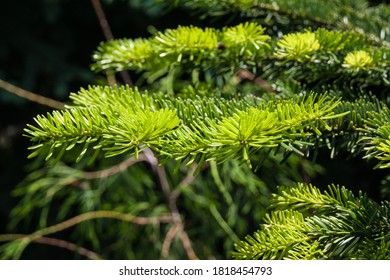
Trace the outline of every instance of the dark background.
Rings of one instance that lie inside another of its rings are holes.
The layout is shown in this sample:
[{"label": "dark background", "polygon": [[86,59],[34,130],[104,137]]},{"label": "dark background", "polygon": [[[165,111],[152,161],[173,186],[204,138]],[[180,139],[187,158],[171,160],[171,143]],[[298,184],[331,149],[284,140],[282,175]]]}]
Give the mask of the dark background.
[{"label": "dark background", "polygon": [[[105,39],[90,0],[42,0],[28,1],[14,0],[12,1],[2,1],[0,9],[0,78],[27,90],[62,101],[66,101],[70,92],[76,91],[81,87],[102,82],[104,76],[90,72],[91,56],[99,43]],[[10,191],[26,176],[30,162],[27,158],[29,142],[27,138],[22,136],[25,125],[33,122],[32,118],[38,114],[48,112],[50,108],[27,101],[0,89],[0,234],[7,232],[10,211],[16,202]],[[149,36],[148,27],[152,26],[159,30],[175,27],[179,24],[207,25],[207,22],[201,22],[187,11],[179,9],[166,13],[162,8],[151,5],[151,1],[121,0],[101,1],[115,38],[132,38]],[[346,159],[348,155],[340,155],[332,162],[324,156],[320,163],[327,168],[327,173],[322,177],[317,179],[318,183],[324,184],[336,182],[368,191],[375,199],[380,197],[374,186],[378,186],[385,173],[381,171],[372,171],[373,163],[362,162],[361,159]],[[26,258],[44,258],[49,249],[45,247],[42,252],[24,256]],[[64,252],[62,257],[67,257]]]},{"label": "dark background", "polygon": [[[103,82],[105,77],[90,71],[91,57],[98,44],[105,39],[91,1],[69,0],[46,0],[28,1],[16,0],[14,1],[2,1],[0,9],[0,75],[1,79],[27,90],[61,101],[67,101],[70,92],[78,91],[80,87]],[[11,190],[24,179],[32,161],[27,159],[29,142],[27,138],[22,136],[24,127],[28,123],[33,123],[33,116],[53,110],[48,107],[31,102],[0,89],[0,234],[7,232],[7,225],[10,218],[10,211],[17,201],[11,194]],[[168,12],[150,4],[152,1],[118,0],[114,1],[101,1],[104,10],[115,38],[125,38],[146,37],[151,34],[147,31],[149,25],[159,29],[176,27],[178,23],[187,24],[191,18],[185,11]],[[44,259],[45,251],[24,258],[38,258],[42,255]],[[39,246],[40,250],[53,250],[45,246]],[[24,227],[20,233],[31,232]]]}]

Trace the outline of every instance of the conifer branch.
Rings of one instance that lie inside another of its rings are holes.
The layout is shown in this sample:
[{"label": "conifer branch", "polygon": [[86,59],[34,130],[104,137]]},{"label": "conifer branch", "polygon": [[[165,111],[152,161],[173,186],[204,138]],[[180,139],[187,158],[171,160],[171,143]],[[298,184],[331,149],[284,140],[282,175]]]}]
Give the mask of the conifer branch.
[{"label": "conifer branch", "polygon": [[362,34],[368,34],[369,38],[379,44],[383,44],[389,46],[388,42],[390,31],[388,24],[390,12],[386,5],[381,5],[369,7],[368,2],[363,0],[343,2],[335,0],[329,1],[325,8],[322,2],[317,0],[303,1],[296,0],[292,1],[287,0],[267,1],[240,0],[238,1],[226,0],[200,1],[188,0],[176,1],[170,1],[175,6],[180,4],[192,9],[196,9],[205,15],[218,16],[233,13],[239,13],[243,16],[251,18],[263,18],[273,16],[267,20],[272,23],[276,21],[280,24],[288,24],[290,21],[299,19],[303,22],[310,22],[309,26],[315,26],[335,29],[336,28],[344,30],[353,30]]},{"label": "conifer branch", "polygon": [[381,84],[386,85],[390,83],[388,77],[388,58],[390,51],[389,47],[379,47],[374,44],[363,35],[350,31],[333,31],[321,28],[314,31],[310,31],[286,34],[280,39],[272,40],[264,34],[265,30],[261,25],[253,23],[247,23],[219,30],[210,28],[202,29],[195,27],[181,27],[160,32],[150,39],[116,40],[100,45],[94,56],[95,63],[92,68],[96,71],[110,69],[117,71],[128,69],[146,72],[151,81],[163,77],[175,70],[187,72],[183,69],[190,69],[189,73],[193,74],[194,67],[205,72],[213,71],[215,76],[222,75],[233,78],[236,73],[245,69],[255,72],[263,73],[261,77],[269,80],[292,79],[305,84],[322,83],[332,83],[333,87],[351,84],[358,80],[365,80],[364,87]]},{"label": "conifer branch", "polygon": [[[315,157],[322,148],[329,147],[331,158],[341,151],[375,160],[379,168],[390,168],[389,56],[389,5],[369,7],[366,0],[330,1],[326,6],[319,0],[300,1],[296,0],[257,1],[249,0],[184,0],[175,2],[210,15],[235,14],[244,20],[257,19],[218,29],[183,26],[154,33],[150,38],[143,38],[114,40],[99,1],[91,0],[108,40],[100,44],[93,56],[93,70],[113,73],[128,70],[140,72],[147,85],[142,89],[114,85],[109,87],[91,86],[71,95],[72,104],[66,105],[65,109],[38,116],[25,128],[25,134],[32,142],[30,157],[39,156],[48,160],[65,158],[78,162],[87,157],[90,164],[105,157],[126,156],[127,160],[102,171],[84,172],[60,164],[31,175],[33,183],[26,188],[20,188],[14,193],[26,196],[14,212],[25,216],[44,205],[40,214],[39,231],[27,236],[21,236],[0,249],[4,256],[18,257],[30,242],[47,241],[45,236],[94,218],[113,218],[144,225],[168,223],[159,253],[162,258],[171,257],[174,252],[171,248],[174,240],[178,239],[189,259],[198,259],[192,244],[197,244],[195,231],[191,231],[191,241],[186,227],[204,219],[195,212],[195,221],[187,222],[186,206],[196,204],[201,212],[212,215],[217,222],[211,228],[225,237],[224,245],[236,243],[235,259],[390,259],[390,205],[389,201],[375,202],[362,193],[355,194],[343,187],[332,185],[324,192],[309,184],[297,183],[291,187],[281,186],[271,200],[271,205],[260,230],[240,242],[237,236],[245,231],[239,218],[241,206],[237,200],[249,201],[245,195],[260,194],[261,205],[268,205],[269,186],[301,179],[299,157]],[[119,187],[111,186],[115,194],[105,192],[107,184],[100,179],[116,174],[141,161],[147,161],[161,190],[143,202],[145,187],[152,185],[145,176],[138,176],[140,166],[110,180],[125,180],[127,176],[135,180],[134,189],[124,191]],[[267,165],[286,160],[288,167],[280,166],[282,174],[286,169],[289,178],[251,181],[257,175],[249,173],[253,163]],[[46,227],[51,200],[70,193],[57,216],[61,220],[75,204],[83,214],[58,224]],[[118,206],[121,212],[138,214],[151,209],[153,218],[142,218],[114,211],[98,211],[103,193],[104,199],[123,200],[125,195],[127,204]],[[200,194],[187,185],[199,187],[203,180],[210,180],[218,189],[201,188]],[[177,161],[176,172],[185,178],[166,176],[173,160]],[[243,214],[258,206],[249,203],[242,208]],[[194,181],[196,175],[209,166],[209,177],[203,173]],[[247,187],[231,194],[236,183]],[[81,191],[65,187],[80,182]],[[216,205],[215,190],[224,196]],[[301,173],[315,173],[314,166]],[[89,240],[99,243],[98,233]],[[264,208],[255,213],[260,220]],[[17,216],[11,221],[15,224],[22,219]],[[201,257],[204,250],[195,248]],[[129,239],[139,238],[139,232]],[[293,30],[296,26],[309,28]],[[126,248],[134,247],[131,241]],[[177,201],[181,194],[184,201]],[[226,205],[227,211],[219,212]],[[61,244],[72,248],[72,244]]]},{"label": "conifer branch", "polygon": [[[271,206],[272,211],[266,216],[264,225],[252,236],[247,236],[246,241],[242,241],[236,244],[237,251],[233,254],[235,258],[244,259],[322,259],[326,258],[337,259],[375,259],[379,256],[384,259],[390,259],[389,251],[383,255],[383,249],[388,246],[390,225],[389,221],[390,207],[389,202],[385,201],[379,204],[370,199],[365,195],[361,193],[357,197],[343,187],[332,185],[323,193],[312,185],[300,183],[292,187],[280,187],[278,194],[275,194]],[[368,243],[376,248],[372,250],[367,247]],[[364,251],[368,249],[369,253]]]},{"label": "conifer branch", "polygon": [[[34,150],[30,157],[45,153],[47,158],[60,158],[64,152],[74,149],[82,149],[76,161],[81,159],[87,150],[106,151],[106,156],[115,156],[128,152],[138,158],[141,151],[152,148],[163,162],[173,158],[188,165],[197,162],[199,167],[206,161],[215,160],[223,162],[234,157],[251,166],[251,157],[262,149],[271,148],[294,152],[303,155],[324,145],[328,145],[334,155],[339,147],[355,153],[366,146],[369,159],[372,143],[381,150],[385,142],[358,141],[360,134],[366,133],[365,140],[383,131],[378,125],[367,131],[365,119],[370,118],[371,111],[380,113],[384,104],[368,102],[362,100],[351,103],[312,94],[298,101],[288,100],[263,101],[259,99],[228,100],[217,98],[195,100],[190,102],[177,98],[159,95],[151,96],[148,92],[141,93],[136,89],[125,87],[91,87],[71,96],[75,104],[62,112],[57,112],[36,118],[36,126],[29,125],[25,130],[33,142],[38,143],[30,148]],[[351,135],[341,142],[335,137]],[[375,154],[377,159],[385,162],[385,158]]]},{"label": "conifer branch", "polygon": [[[28,125],[26,130],[31,140],[39,143],[31,147],[34,151],[30,156],[46,153],[48,159],[52,157],[61,158],[62,154],[78,146],[82,149],[77,159],[80,160],[89,148],[96,150],[105,150],[107,157],[129,152],[137,158],[140,152],[148,148],[155,149],[163,159],[175,158],[180,161],[188,159],[188,165],[198,158],[200,166],[205,160],[217,159],[220,163],[230,158],[239,158],[250,165],[250,155],[260,149],[280,146],[288,150],[300,153],[298,149],[305,148],[309,145],[306,139],[311,136],[320,135],[326,131],[331,131],[331,127],[327,124],[330,120],[340,118],[349,112],[333,114],[340,101],[334,99],[328,100],[324,97],[317,98],[313,93],[298,104],[286,100],[273,103],[242,103],[243,109],[237,110],[238,103],[233,100],[226,102],[220,101],[222,107],[199,106],[197,102],[183,103],[178,100],[171,102],[169,98],[162,102],[152,101],[149,97],[129,88],[108,88],[94,87],[87,91],[83,89],[78,96],[72,96],[77,105],[83,101],[83,105],[70,107],[63,112],[54,112],[45,116],[39,116],[35,119],[37,126]],[[207,111],[200,111],[197,120],[194,114],[195,108]],[[102,98],[96,95],[104,92],[106,96]],[[121,105],[112,106],[113,99]]]}]

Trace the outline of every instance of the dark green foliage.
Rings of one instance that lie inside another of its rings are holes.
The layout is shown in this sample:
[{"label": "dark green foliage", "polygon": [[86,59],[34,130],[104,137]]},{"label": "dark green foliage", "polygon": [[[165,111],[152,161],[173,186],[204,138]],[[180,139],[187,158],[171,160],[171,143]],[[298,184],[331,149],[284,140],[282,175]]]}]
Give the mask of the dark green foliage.
[{"label": "dark green foliage", "polygon": [[384,4],[369,7],[369,2],[365,0],[352,0],[344,1],[334,0],[328,1],[325,6],[322,1],[315,0],[308,0],[304,1],[296,0],[279,0],[275,1],[267,0],[263,1],[245,0],[200,0],[173,0],[167,1],[175,5],[182,5],[191,9],[198,9],[202,15],[219,16],[232,13],[238,13],[242,16],[252,18],[257,18],[270,25],[276,25],[275,31],[285,25],[296,25],[300,28],[316,26],[315,27],[321,26],[336,29],[358,30],[363,33],[368,33],[378,40],[384,40],[388,41],[390,32],[388,25],[390,14],[389,6]]},{"label": "dark green foliage", "polygon": [[389,224],[390,205],[387,201],[379,204],[370,199],[365,195],[361,193],[356,197],[349,191],[343,187],[332,185],[323,193],[313,185],[297,184],[296,186],[286,187],[279,187],[278,193],[274,195],[271,204],[271,208],[276,209],[266,215],[262,229],[237,244],[234,257],[240,259],[390,259],[389,244],[390,222]]}]

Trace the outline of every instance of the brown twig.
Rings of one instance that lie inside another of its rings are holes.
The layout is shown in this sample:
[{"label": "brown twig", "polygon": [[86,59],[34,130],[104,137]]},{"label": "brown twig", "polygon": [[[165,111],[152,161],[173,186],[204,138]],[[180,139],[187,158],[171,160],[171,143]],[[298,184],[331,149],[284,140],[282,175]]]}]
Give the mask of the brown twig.
[{"label": "brown twig", "polygon": [[74,244],[66,241],[45,237],[45,235],[49,235],[54,233],[59,232],[85,221],[100,218],[110,218],[141,225],[165,223],[173,223],[173,219],[171,215],[164,215],[152,217],[137,217],[130,214],[122,213],[114,211],[93,211],[78,215],[70,219],[55,225],[41,229],[29,235],[21,234],[10,234],[0,235],[0,241],[7,241],[21,239],[27,243],[33,242],[52,245],[79,252],[79,253],[84,255],[86,254],[90,257],[98,255],[84,248],[80,248]]},{"label": "brown twig", "polygon": [[137,158],[131,157],[116,165],[104,170],[95,171],[91,172],[85,172],[83,173],[83,177],[88,180],[99,179],[108,177],[114,175],[127,169],[131,166],[137,163],[144,161],[148,160],[147,159],[144,155],[141,155]]},{"label": "brown twig", "polygon": [[242,69],[237,72],[236,76],[239,80],[240,83],[243,80],[248,80],[253,82],[261,88],[270,93],[274,93],[276,92],[266,81],[259,77],[257,77],[251,72],[247,70],[243,69]]},{"label": "brown twig", "polygon": [[161,188],[168,202],[168,205],[172,213],[172,217],[174,218],[175,223],[181,223],[180,213],[179,212],[176,203],[171,197],[171,193],[166,173],[164,168],[158,165],[158,161],[151,150],[149,148],[144,150],[144,154],[151,165],[158,178],[160,185]]},{"label": "brown twig", "polygon": [[164,223],[170,223],[174,220],[171,215],[164,215],[153,217],[137,217],[130,214],[122,213],[115,211],[93,211],[81,214],[74,217],[58,224],[39,230],[24,238],[31,242],[44,236],[52,234],[66,229],[76,225],[82,222],[89,220],[101,218],[110,218],[141,225],[153,224]]},{"label": "brown twig", "polygon": [[157,176],[162,190],[167,200],[169,209],[170,209],[174,225],[168,232],[164,241],[161,256],[168,256],[171,242],[176,235],[181,239],[184,248],[189,259],[194,260],[198,259],[191,245],[190,239],[188,235],[184,229],[184,224],[181,217],[180,213],[177,207],[176,200],[178,195],[173,192],[171,192],[167,178],[167,176],[164,168],[158,165],[158,161],[151,150],[148,148],[144,150],[144,154],[152,167]]},{"label": "brown twig", "polygon": [[2,88],[7,91],[18,96],[31,101],[37,103],[56,109],[61,109],[65,108],[63,103],[50,98],[46,97],[40,95],[23,89],[7,82],[1,79],[0,80],[0,88]]},{"label": "brown twig", "polygon": [[170,247],[172,242],[174,238],[179,232],[183,230],[178,224],[173,224],[170,228],[166,235],[162,245],[161,253],[161,257],[163,258],[167,258],[169,255]]},{"label": "brown twig", "polygon": [[114,38],[113,34],[109,25],[103,9],[101,4],[99,0],[91,0],[93,7],[97,16],[104,35],[106,39],[107,40],[111,40]]},{"label": "brown twig", "polygon": [[[35,243],[50,245],[56,247],[62,248],[79,254],[93,260],[98,260],[102,258],[96,253],[92,251],[85,248],[79,246],[73,243],[63,240],[55,238],[43,237],[41,237],[32,241]],[[21,238],[28,237],[28,235],[22,234],[3,234],[5,235],[0,235],[0,241],[4,242],[5,241],[12,241]]]},{"label": "brown twig", "polygon": [[170,199],[171,199],[175,204],[177,200],[181,193],[181,192],[180,188],[188,186],[195,180],[195,176],[193,175],[196,169],[197,165],[194,163],[193,163],[186,176],[178,185],[178,188],[173,191],[172,191]]},{"label": "brown twig", "polygon": [[190,260],[197,260],[198,258],[192,247],[191,242],[191,241],[188,235],[184,229],[182,229],[180,233],[180,238],[182,242],[184,248]]},{"label": "brown twig", "polygon": [[[91,0],[93,7],[99,21],[100,26],[101,26],[104,36],[107,41],[115,39],[114,38],[114,37],[103,9],[102,4],[101,6],[100,0]],[[125,83],[131,86],[133,84],[129,74],[125,71],[121,71],[120,73],[121,77]],[[114,75],[108,75],[108,83],[111,85],[116,83]]]}]

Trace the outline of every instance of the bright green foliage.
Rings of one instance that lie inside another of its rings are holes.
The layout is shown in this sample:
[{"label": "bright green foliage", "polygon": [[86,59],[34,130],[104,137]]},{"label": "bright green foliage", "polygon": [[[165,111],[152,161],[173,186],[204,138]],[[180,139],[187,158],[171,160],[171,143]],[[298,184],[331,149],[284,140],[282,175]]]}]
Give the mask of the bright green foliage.
[{"label": "bright green foliage", "polygon": [[[30,134],[33,141],[44,142],[32,147],[32,149],[37,149],[30,157],[40,154],[47,150],[48,151],[46,159],[52,158],[54,151],[58,152],[55,157],[60,158],[65,151],[69,151],[78,144],[84,144],[77,161],[81,159],[90,145],[96,150],[105,149],[107,156],[113,156],[124,153],[131,150],[137,155],[142,148],[141,145],[148,146],[152,146],[158,144],[160,137],[166,135],[179,126],[179,120],[174,111],[166,109],[153,110],[153,108],[146,108],[127,95],[122,95],[125,99],[119,104],[102,103],[86,106],[74,107],[62,112],[56,111],[46,116],[38,116],[35,120],[39,127],[30,126],[26,131]],[[114,95],[107,95],[107,99],[116,100]],[[108,90],[108,92],[113,92],[116,90]],[[129,88],[129,93],[133,92]]]},{"label": "bright green foliage", "polygon": [[348,53],[345,58],[343,66],[347,68],[354,68],[356,69],[368,67],[373,62],[373,58],[365,51],[354,51],[356,52]]},{"label": "bright green foliage", "polygon": [[179,63],[183,64],[190,63],[193,65],[201,65],[205,68],[215,67],[221,64],[226,64],[229,57],[224,57],[222,48],[227,48],[232,51],[241,59],[248,58],[252,58],[264,52],[269,46],[267,43],[270,37],[263,34],[265,29],[258,24],[254,23],[247,23],[219,30],[212,28],[201,29],[197,27],[189,26],[190,27],[180,26],[176,29],[169,29],[163,32],[159,32],[149,39],[121,40],[115,40],[101,44],[93,57],[96,62],[91,69],[98,70],[112,69],[118,71],[124,69],[137,69],[151,71],[161,76],[162,67],[166,72],[170,68],[175,67]]},{"label": "bright green foliage", "polygon": [[369,120],[367,120],[367,131],[373,133],[369,136],[364,137],[361,141],[366,141],[368,144],[366,148],[367,152],[367,158],[372,158],[374,157],[380,160],[377,166],[381,168],[390,168],[390,128],[389,124],[390,116],[390,112],[388,108],[387,108],[378,113],[371,112]]},{"label": "bright green foliage", "polygon": [[263,28],[259,25],[255,23],[251,22],[246,22],[246,23],[238,25],[234,27],[226,28],[222,31],[222,37],[221,44],[225,47],[232,50],[236,50],[237,55],[243,55],[244,53],[249,56],[254,56],[263,47],[269,48],[267,42],[271,37],[264,35],[265,28]]},{"label": "bright green foliage", "polygon": [[266,216],[260,230],[253,234],[253,237],[247,236],[245,241],[239,242],[236,246],[235,258],[242,259],[390,259],[390,254],[388,250],[390,243],[390,204],[386,202],[379,204],[368,198],[365,194],[360,194],[356,197],[349,191],[343,187],[332,185],[323,193],[314,186],[305,184],[298,184],[292,187],[279,187],[278,193],[273,196],[271,207],[276,209]]},{"label": "bright green foliage", "polygon": [[[113,156],[129,152],[137,156],[146,146],[157,151],[165,161],[172,158],[181,161],[189,157],[188,165],[200,156],[199,166],[206,160],[214,160],[221,162],[234,158],[247,162],[250,167],[250,155],[264,148],[280,147],[304,155],[299,149],[304,149],[311,145],[307,140],[311,137],[319,136],[332,129],[327,122],[332,119],[341,118],[349,112],[334,114],[333,110],[341,103],[335,99],[327,100],[325,96],[310,95],[298,103],[288,100],[281,100],[273,102],[265,102],[246,103],[242,109],[238,109],[234,99],[227,104],[220,100],[225,108],[218,107],[218,102],[209,111],[202,101],[168,103],[171,98],[162,96],[152,98],[146,93],[141,93],[128,87],[112,88],[91,87],[87,90],[81,90],[78,95],[73,94],[71,98],[75,101],[75,105],[61,112],[56,111],[46,116],[39,116],[35,119],[37,126],[29,125],[26,131],[33,141],[40,144],[31,147],[34,151],[30,157],[46,153],[48,159],[52,157],[61,158],[64,152],[73,149],[78,143],[83,146],[76,161],[80,160],[88,148],[105,151],[106,156]],[[194,108],[199,108],[203,117],[193,118]],[[156,101],[161,98],[160,105]],[[226,106],[230,107],[228,113]]]},{"label": "bright green foliage", "polygon": [[[114,68],[118,70],[121,70],[125,68],[140,67],[149,61],[149,59],[153,53],[153,48],[146,39],[142,39],[128,40],[122,39],[124,40],[116,40],[114,45],[110,42],[103,44],[98,47],[98,52],[108,54],[110,55],[100,55],[97,52],[94,56],[94,59],[101,61],[101,71],[110,68]],[[124,58],[130,62],[126,65],[123,65]]]},{"label": "bright green foliage", "polygon": [[[96,62],[93,67],[94,70],[112,69],[118,71],[124,69],[131,69],[142,71],[149,82],[159,85],[158,88],[170,93],[183,91],[189,86],[197,89],[205,83],[209,86],[216,86],[224,90],[240,69],[248,69],[256,73],[262,73],[263,77],[276,82],[285,81],[294,82],[302,89],[308,87],[317,91],[330,90],[343,88],[346,94],[356,78],[356,70],[359,70],[360,78],[366,80],[356,90],[361,92],[374,85],[390,85],[388,75],[390,48],[379,47],[363,35],[349,31],[333,31],[322,28],[312,31],[301,32],[286,34],[280,39],[271,40],[269,36],[264,35],[265,28],[256,23],[246,22],[246,23],[220,30],[208,28],[204,30],[196,27],[181,27],[160,32],[151,39],[117,40],[102,44],[94,56]],[[178,79],[185,74],[191,74],[191,81],[174,84],[173,80]],[[140,41],[145,53],[138,53],[139,49],[135,48]],[[388,94],[389,90],[385,86],[383,94]],[[305,75],[307,71],[311,72],[310,76]],[[331,84],[324,89],[326,82]],[[128,45],[127,52],[122,52]],[[313,88],[313,83],[318,85]]]},{"label": "bright green foliage", "polygon": [[309,59],[311,57],[308,55],[320,49],[320,43],[316,38],[314,33],[310,32],[304,33],[286,34],[283,39],[278,42],[278,48],[275,55],[279,58],[288,60],[293,59],[300,61],[305,58]]}]

